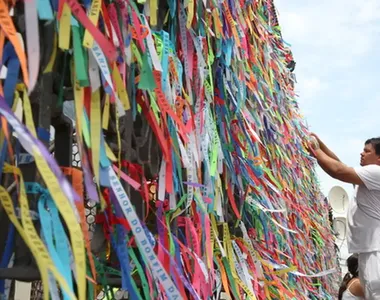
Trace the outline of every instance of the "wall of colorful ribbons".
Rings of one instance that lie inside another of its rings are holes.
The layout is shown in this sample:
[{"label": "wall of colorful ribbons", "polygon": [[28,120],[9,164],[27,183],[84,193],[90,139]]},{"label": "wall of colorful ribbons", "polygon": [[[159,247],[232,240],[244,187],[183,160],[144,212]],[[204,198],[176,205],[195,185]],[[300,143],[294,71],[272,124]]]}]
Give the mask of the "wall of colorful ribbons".
[{"label": "wall of colorful ribbons", "polygon": [[129,299],[333,299],[339,280],[333,234],[328,217],[328,206],[319,188],[313,161],[306,149],[308,130],[297,106],[293,56],[281,35],[273,0],[205,0],[201,1],[149,0],[48,0],[8,1],[0,0],[0,55],[2,59],[0,99],[1,131],[0,221],[4,223],[0,235],[0,293],[5,293],[5,279],[42,281],[43,299],[96,299],[100,293],[106,298],[115,300],[114,287],[126,290]]}]

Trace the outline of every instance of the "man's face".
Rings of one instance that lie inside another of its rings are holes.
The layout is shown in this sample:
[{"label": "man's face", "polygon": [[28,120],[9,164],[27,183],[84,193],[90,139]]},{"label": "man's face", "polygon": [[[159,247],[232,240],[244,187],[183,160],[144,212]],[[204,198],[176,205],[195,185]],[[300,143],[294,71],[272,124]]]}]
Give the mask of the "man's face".
[{"label": "man's face", "polygon": [[368,143],[370,144],[366,144],[361,155],[360,165],[363,166],[374,164],[380,165],[380,156],[375,153],[375,150],[372,144]]}]

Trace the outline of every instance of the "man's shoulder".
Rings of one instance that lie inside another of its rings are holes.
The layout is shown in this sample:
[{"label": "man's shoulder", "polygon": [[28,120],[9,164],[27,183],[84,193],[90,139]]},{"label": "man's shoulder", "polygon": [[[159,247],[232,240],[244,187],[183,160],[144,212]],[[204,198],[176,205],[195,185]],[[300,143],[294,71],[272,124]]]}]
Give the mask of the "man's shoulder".
[{"label": "man's shoulder", "polygon": [[370,190],[376,190],[376,191],[380,190],[380,166],[375,164],[371,164],[371,165],[362,166],[354,169],[356,173],[362,181],[365,187],[366,187]]},{"label": "man's shoulder", "polygon": [[364,166],[356,167],[353,169],[357,172],[355,173],[379,173],[380,175],[380,165],[374,164]]},{"label": "man's shoulder", "polygon": [[380,169],[380,165],[374,164],[370,164],[365,166],[364,167],[364,168],[373,169]]},{"label": "man's shoulder", "polygon": [[376,170],[380,169],[380,165],[374,164],[371,164],[367,165],[358,167],[361,168],[369,170]]}]

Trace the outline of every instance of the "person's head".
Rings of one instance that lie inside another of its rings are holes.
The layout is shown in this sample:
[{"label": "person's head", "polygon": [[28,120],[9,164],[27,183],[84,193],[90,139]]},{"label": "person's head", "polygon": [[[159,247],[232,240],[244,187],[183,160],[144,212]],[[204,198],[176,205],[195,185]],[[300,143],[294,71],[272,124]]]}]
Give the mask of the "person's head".
[{"label": "person's head", "polygon": [[352,254],[347,260],[347,267],[349,272],[344,276],[342,283],[339,289],[338,298],[340,300],[342,299],[344,291],[347,289],[347,286],[351,279],[356,278],[359,276],[358,267],[358,255],[356,254]]},{"label": "person's head", "polygon": [[349,257],[348,256],[347,263],[347,267],[349,272],[352,276],[353,277],[358,277],[358,255],[356,254],[354,254]]},{"label": "person's head", "polygon": [[368,139],[365,143],[365,145],[363,151],[361,154],[360,166],[364,166],[373,164],[380,165],[380,137],[376,137],[378,138],[374,138]]}]

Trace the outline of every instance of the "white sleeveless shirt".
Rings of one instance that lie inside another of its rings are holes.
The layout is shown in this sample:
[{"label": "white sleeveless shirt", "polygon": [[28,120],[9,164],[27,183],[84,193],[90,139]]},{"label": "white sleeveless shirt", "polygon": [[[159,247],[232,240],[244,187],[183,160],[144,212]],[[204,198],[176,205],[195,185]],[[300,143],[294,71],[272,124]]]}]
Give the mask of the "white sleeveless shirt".
[{"label": "white sleeveless shirt", "polygon": [[351,293],[349,289],[352,284],[357,280],[359,279],[354,279],[350,281],[349,285],[348,285],[346,290],[344,292],[342,296],[342,300],[363,300],[364,298],[356,296]]}]

